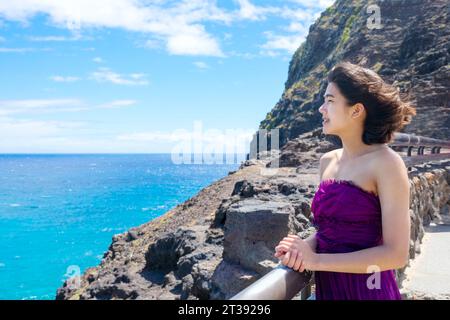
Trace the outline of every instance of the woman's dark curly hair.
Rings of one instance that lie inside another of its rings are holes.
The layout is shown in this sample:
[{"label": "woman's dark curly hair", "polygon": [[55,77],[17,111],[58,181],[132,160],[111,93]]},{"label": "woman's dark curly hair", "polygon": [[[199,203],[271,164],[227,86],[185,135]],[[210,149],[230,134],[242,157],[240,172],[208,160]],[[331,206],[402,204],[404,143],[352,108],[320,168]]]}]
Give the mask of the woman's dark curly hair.
[{"label": "woman's dark curly hair", "polygon": [[334,83],[339,89],[342,94],[347,100],[349,105],[352,106],[357,103],[363,104],[367,114],[364,124],[364,129],[362,137],[362,141],[367,145],[382,143],[387,143],[391,142],[394,132],[398,131],[411,122],[412,116],[416,115],[416,109],[411,106],[409,102],[401,98],[399,92],[396,87],[386,83],[378,74],[371,70],[348,62],[344,62],[335,66],[328,74],[328,81]]}]

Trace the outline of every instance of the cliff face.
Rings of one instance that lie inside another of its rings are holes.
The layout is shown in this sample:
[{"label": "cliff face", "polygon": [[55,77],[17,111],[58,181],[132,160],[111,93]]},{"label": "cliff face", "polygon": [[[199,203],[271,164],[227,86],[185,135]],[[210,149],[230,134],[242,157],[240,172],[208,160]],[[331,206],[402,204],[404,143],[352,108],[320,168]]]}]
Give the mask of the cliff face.
[{"label": "cliff face", "polygon": [[[399,87],[401,92],[409,93],[417,109],[417,115],[411,124],[404,128],[404,132],[433,137],[447,139],[450,133],[450,94],[448,90],[450,86],[450,6],[447,0],[409,0],[359,1],[337,0],[335,4],[322,13],[319,19],[311,26],[306,40],[297,50],[290,61],[288,78],[281,98],[272,110],[260,124],[260,129],[280,128],[282,139],[280,145],[284,146],[287,141],[295,138],[300,134],[311,131],[321,126],[321,116],[318,110],[323,101],[322,97],[326,88],[326,74],[338,62],[346,60],[375,70],[387,81]],[[378,4],[381,21],[381,28],[371,29],[374,14],[369,5]]]}]

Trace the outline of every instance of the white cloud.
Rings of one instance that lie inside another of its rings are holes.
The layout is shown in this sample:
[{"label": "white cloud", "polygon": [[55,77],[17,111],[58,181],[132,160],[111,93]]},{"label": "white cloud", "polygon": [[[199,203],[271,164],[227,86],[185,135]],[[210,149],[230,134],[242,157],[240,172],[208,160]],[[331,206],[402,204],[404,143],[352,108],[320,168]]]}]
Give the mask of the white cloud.
[{"label": "white cloud", "polygon": [[309,24],[313,23],[316,18],[317,9],[305,8],[295,8],[285,7],[281,9],[280,8],[279,14],[282,18],[290,20],[292,22],[299,22],[303,24],[309,25]]},{"label": "white cloud", "polygon": [[37,52],[46,52],[51,51],[54,49],[48,48],[44,48],[24,47],[0,47],[0,53],[18,53]]},{"label": "white cloud", "polygon": [[237,0],[240,6],[239,13],[238,11],[238,16],[243,19],[247,19],[256,21],[259,20],[263,20],[265,19],[267,14],[273,12],[274,12],[274,8],[268,7],[261,7],[253,5],[249,0]]},{"label": "white cloud", "polygon": [[108,103],[97,106],[100,108],[107,109],[115,109],[132,106],[136,104],[137,101],[133,100],[115,100]]},{"label": "white cloud", "polygon": [[254,132],[254,129],[224,129],[226,130],[210,129],[204,130],[202,121],[194,121],[192,130],[188,130],[181,128],[175,130],[171,132],[154,131],[138,132],[122,134],[117,136],[117,140],[128,141],[137,141],[141,142],[145,141],[150,142],[154,141],[179,142],[187,141],[204,142],[213,143],[226,141],[228,137],[231,140],[235,138],[244,139],[251,139]]},{"label": "white cloud", "polygon": [[58,42],[73,41],[77,41],[81,39],[82,39],[81,35],[77,34],[74,35],[70,37],[62,36],[35,36],[29,37],[27,38],[31,41],[38,42]]},{"label": "white cloud", "polygon": [[297,22],[292,22],[284,29],[290,32],[294,32],[299,33],[306,36],[308,32],[309,29],[310,28],[303,23]]},{"label": "white cloud", "polygon": [[105,61],[100,57],[96,57],[92,59],[93,62],[98,63],[102,63]]},{"label": "white cloud", "polygon": [[0,152],[7,153],[52,153],[56,152],[79,153],[90,152],[94,153],[105,152],[126,152],[153,151],[145,144],[138,144],[131,142],[122,142],[117,140],[115,136],[105,136],[99,128],[92,129],[92,124],[88,123],[71,121],[46,121],[26,119],[16,119],[0,116]]},{"label": "white cloud", "polygon": [[199,25],[194,25],[187,27],[181,32],[169,36],[167,40],[167,49],[170,54],[177,55],[201,55],[221,57],[225,56],[222,52],[217,41],[211,36],[204,31],[204,27]]},{"label": "white cloud", "polygon": [[78,99],[25,99],[23,100],[0,100],[0,116],[9,116],[17,114],[39,114],[48,113],[71,112],[75,112],[91,110],[94,108],[108,109],[128,107],[137,104],[136,100],[127,99],[119,100],[115,100],[91,107],[86,103]]},{"label": "white cloud", "polygon": [[165,46],[165,40],[161,39],[150,39],[145,41],[143,47],[150,49],[158,49]]},{"label": "white cloud", "polygon": [[290,2],[295,3],[294,7],[290,6],[286,6],[286,2],[282,7],[266,6],[258,6],[251,3],[250,0],[234,0],[239,3],[240,7],[238,14],[235,15],[235,19],[242,19],[258,21],[259,20],[265,20],[270,15],[290,20],[293,22],[300,22],[310,24],[317,16],[318,11],[325,9],[330,1],[326,0],[322,0],[318,1],[314,0],[291,0]]},{"label": "white cloud", "polygon": [[235,0],[237,10],[227,10],[218,7],[216,0],[151,1],[145,0],[101,0],[93,1],[89,0],[69,1],[45,0],[23,0],[21,1],[0,1],[0,15],[7,19],[26,22],[38,14],[43,14],[48,16],[51,23],[78,33],[72,38],[56,36],[38,37],[31,38],[37,41],[63,41],[80,38],[79,31],[84,28],[118,28],[148,34],[151,39],[146,40],[142,46],[152,49],[164,46],[169,53],[175,55],[198,55],[223,57],[227,56],[222,52],[218,39],[206,31],[204,23],[210,21],[229,25],[236,21],[242,20],[259,21],[264,20],[270,15],[290,20],[294,22],[307,21],[306,26],[313,20],[318,10],[327,7],[333,1],[323,0],[291,0],[290,3],[299,7],[294,9],[288,7],[260,6],[254,4],[249,0]]},{"label": "white cloud", "polygon": [[288,1],[296,3],[305,7],[311,8],[315,8],[324,9],[332,5],[335,1],[336,0],[290,0]]},{"label": "white cloud", "polygon": [[68,105],[72,106],[75,105],[79,105],[80,101],[76,99],[37,99],[33,100],[31,99],[29,100],[0,100],[0,108],[4,107],[21,108],[38,108],[53,107],[63,105],[67,106]]},{"label": "white cloud", "polygon": [[86,109],[81,101],[77,99],[27,99],[25,100],[0,100],[0,116],[15,114],[20,114],[58,112],[74,112],[81,111]]},{"label": "white cloud", "polygon": [[213,153],[217,155],[225,153],[237,153],[242,154],[248,151],[247,148],[251,140],[254,130],[242,129],[228,129],[224,130],[210,129],[203,131],[201,123],[194,123],[194,131],[182,129],[178,129],[171,132],[166,132],[156,131],[128,133],[117,136],[118,143],[126,143],[130,145],[141,145],[141,148],[145,146],[152,146],[158,143],[164,143],[167,151],[172,153],[172,160],[179,161],[180,152],[189,158],[192,153],[203,153],[203,156],[207,158]]},{"label": "white cloud", "polygon": [[238,52],[234,50],[229,53],[230,56],[233,56],[246,59],[253,59],[257,57],[257,55],[253,53],[245,52]]},{"label": "white cloud", "polygon": [[9,48],[1,47],[0,49],[0,53],[23,53],[27,52],[36,51],[36,49],[34,48]]},{"label": "white cloud", "polygon": [[166,42],[166,48],[171,54],[204,55],[223,56],[219,44],[215,38],[206,31],[200,22],[213,21],[228,23],[232,22],[232,15],[216,6],[216,1],[208,0],[188,0],[172,2],[165,1],[123,0],[99,0],[95,1],[87,0],[70,1],[48,0],[23,0],[19,1],[0,1],[0,14],[4,19],[19,21],[26,23],[33,17],[39,14],[48,15],[51,24],[74,31],[84,28],[120,28],[130,31],[142,32],[162,37]]},{"label": "white cloud", "polygon": [[209,67],[206,63],[199,61],[197,61],[193,63],[197,68],[202,69],[208,69]]},{"label": "white cloud", "polygon": [[191,139],[183,133],[179,132],[172,133],[168,132],[155,131],[153,132],[145,132],[135,133],[123,134],[116,137],[120,141],[129,141],[146,142],[157,141],[176,142]]},{"label": "white cloud", "polygon": [[293,54],[300,44],[304,41],[305,37],[303,34],[285,35],[276,35],[271,32],[265,32],[266,37],[267,35],[268,41],[260,47],[262,48],[261,52],[262,54],[270,56],[277,56],[282,53],[285,52],[289,54]]},{"label": "white cloud", "polygon": [[[91,133],[86,123],[73,121],[49,121],[25,119],[17,119],[0,116],[0,152],[8,153],[23,152],[21,153],[40,152],[59,152],[63,151],[70,152],[79,152],[83,150],[76,150],[76,142],[81,139],[76,137],[81,134]],[[92,139],[86,138],[84,142],[85,147],[89,146],[89,141],[92,145]],[[95,152],[95,149],[84,148],[88,150]]]},{"label": "white cloud", "polygon": [[121,153],[140,152],[172,152],[182,144],[182,151],[193,152],[184,148],[201,144],[203,152],[214,150],[218,152],[226,146],[225,151],[243,153],[249,150],[243,151],[248,146],[255,129],[235,129],[217,130],[211,129],[203,131],[201,127],[194,126],[194,131],[179,129],[170,132],[166,131],[126,132],[119,134],[112,132],[100,122],[93,123],[74,121],[50,121],[26,119],[16,119],[5,116],[0,116],[0,152],[20,152],[24,153],[47,152],[87,153],[100,153],[117,152]]},{"label": "white cloud", "polygon": [[1,144],[4,144],[6,140],[14,139],[27,138],[33,139],[39,137],[46,137],[56,135],[67,129],[78,129],[84,126],[84,124],[80,122],[47,121],[24,119],[16,119],[5,117],[0,117],[0,135],[2,139]]},{"label": "white cloud", "polygon": [[56,82],[74,82],[80,80],[80,78],[79,77],[69,76],[62,76],[54,75],[56,76],[51,76],[50,79]]},{"label": "white cloud", "polygon": [[224,130],[210,129],[203,132],[193,132],[183,129],[178,129],[171,132],[154,131],[146,132],[140,132],[124,134],[116,136],[118,141],[139,142],[160,142],[173,143],[186,142],[194,143],[194,139],[196,144],[216,144],[220,146],[227,143],[225,142],[235,143],[235,140],[246,140],[249,142],[253,136],[254,130],[244,129],[228,129]]},{"label": "white cloud", "polygon": [[[170,132],[155,131],[150,132],[127,133],[116,135],[96,124],[81,122],[59,121],[47,121],[24,119],[13,119],[5,117],[0,117],[0,152],[18,152],[27,153],[40,152],[97,153],[120,152],[124,153],[135,152],[171,152],[176,145],[182,143],[190,143],[194,137],[192,132],[181,129]],[[241,130],[236,130],[224,140],[224,132],[206,132],[200,137],[196,139],[196,143],[201,143],[203,147],[211,149],[212,144],[217,151],[225,142],[229,142],[231,137],[243,147],[247,146],[255,130]]]},{"label": "white cloud", "polygon": [[301,6],[295,8],[287,7],[279,8],[278,16],[290,21],[286,27],[282,27],[287,33],[281,33],[273,31],[267,31],[263,33],[267,39],[267,41],[259,47],[261,47],[260,54],[269,56],[292,55],[305,39],[308,34],[310,25],[312,25],[317,18],[320,10],[324,9],[330,1],[308,1],[299,0],[295,1],[291,1]]},{"label": "white cloud", "polygon": [[114,84],[123,85],[147,85],[150,83],[145,79],[147,74],[137,73],[133,73],[129,75],[125,75],[117,73],[113,71],[108,68],[100,68],[96,71],[91,73],[90,78],[98,82],[109,82]]}]

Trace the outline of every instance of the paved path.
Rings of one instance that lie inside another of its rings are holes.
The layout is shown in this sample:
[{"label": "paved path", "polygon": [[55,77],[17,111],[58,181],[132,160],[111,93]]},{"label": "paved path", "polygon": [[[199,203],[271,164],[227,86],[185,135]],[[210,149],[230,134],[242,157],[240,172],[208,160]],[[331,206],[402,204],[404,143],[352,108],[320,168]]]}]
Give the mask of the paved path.
[{"label": "paved path", "polygon": [[412,260],[410,266],[406,271],[406,278],[403,282],[403,287],[412,295],[411,299],[450,299],[450,219],[447,215],[440,224],[432,224],[425,228],[425,233],[421,247],[421,253]]}]

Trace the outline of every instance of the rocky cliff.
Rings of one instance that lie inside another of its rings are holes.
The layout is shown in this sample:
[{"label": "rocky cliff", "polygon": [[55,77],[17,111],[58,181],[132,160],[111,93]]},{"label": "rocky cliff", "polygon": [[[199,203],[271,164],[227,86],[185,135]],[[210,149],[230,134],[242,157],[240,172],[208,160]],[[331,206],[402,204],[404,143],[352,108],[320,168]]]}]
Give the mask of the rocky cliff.
[{"label": "rocky cliff", "polygon": [[[259,127],[265,129],[280,128],[282,135],[280,162],[281,167],[276,174],[264,175],[260,173],[271,166],[270,159],[245,161],[239,170],[201,190],[197,195],[153,221],[115,236],[100,265],[89,269],[81,276],[81,286],[73,286],[68,281],[57,291],[57,299],[222,299],[230,297],[259,278],[276,265],[277,261],[273,256],[274,243],[289,232],[305,236],[313,230],[309,220],[311,201],[318,183],[318,160],[323,153],[337,147],[339,143],[322,135],[319,108],[326,85],[324,80],[329,69],[337,62],[347,60],[373,68],[387,80],[395,83],[402,91],[409,92],[415,100],[418,114],[405,131],[440,138],[449,138],[450,34],[448,25],[449,9],[447,1],[388,0],[376,2],[380,9],[382,29],[368,29],[367,24],[369,2],[339,0],[322,14],[311,28],[306,40],[295,53],[290,63],[288,77],[282,97]],[[441,196],[430,196],[428,200],[439,212],[442,206],[448,207],[448,192]],[[421,225],[416,218],[413,225],[415,229],[411,254],[415,253]],[[442,188],[448,191],[448,175],[443,174]],[[423,203],[417,208],[428,208]],[[311,276],[305,273],[305,282]]]},{"label": "rocky cliff", "polygon": [[[371,68],[377,72],[387,81],[394,84],[403,92],[410,95],[417,109],[417,115],[412,123],[404,129],[404,132],[439,138],[448,138],[450,133],[450,29],[449,25],[450,7],[448,0],[398,0],[376,1],[351,1],[345,0],[336,2],[324,12],[310,28],[306,41],[299,47],[290,61],[288,77],[285,83],[285,89],[279,101],[260,124],[260,129],[270,129],[279,128],[282,136],[281,146],[303,133],[311,131],[321,126],[321,116],[318,111],[326,88],[326,74],[336,63],[345,60]],[[380,24],[373,18],[379,12]],[[373,4],[378,5],[379,11],[374,10]]]}]

